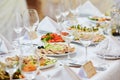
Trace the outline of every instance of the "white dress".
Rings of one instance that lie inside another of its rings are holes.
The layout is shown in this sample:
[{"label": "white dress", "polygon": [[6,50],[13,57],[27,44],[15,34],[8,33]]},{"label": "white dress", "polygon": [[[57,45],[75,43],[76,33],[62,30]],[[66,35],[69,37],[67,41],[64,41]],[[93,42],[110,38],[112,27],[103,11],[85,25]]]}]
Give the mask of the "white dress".
[{"label": "white dress", "polygon": [[5,38],[9,40],[13,35],[14,30],[13,32],[13,26],[12,26],[14,23],[15,22],[13,16],[14,15],[16,11],[22,12],[23,11],[27,8],[26,5],[26,1],[24,0],[0,0],[0,34],[2,34]]}]

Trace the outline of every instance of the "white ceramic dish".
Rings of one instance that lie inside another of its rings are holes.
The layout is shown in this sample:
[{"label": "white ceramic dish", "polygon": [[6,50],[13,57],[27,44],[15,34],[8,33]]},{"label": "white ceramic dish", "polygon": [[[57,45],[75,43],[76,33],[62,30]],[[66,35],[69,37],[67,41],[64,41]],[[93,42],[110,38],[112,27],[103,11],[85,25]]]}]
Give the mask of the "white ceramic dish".
[{"label": "white ceramic dish", "polygon": [[[67,53],[55,54],[46,54],[46,56],[51,57],[56,57],[67,56],[69,53],[71,55],[76,53],[76,50],[72,51],[74,52]],[[76,46],[74,44],[70,44],[71,47],[75,47]],[[64,43],[59,43],[62,44],[66,44]],[[75,49],[76,49],[77,48],[75,48]]]},{"label": "white ceramic dish", "polygon": [[120,59],[120,54],[119,56],[111,55],[105,55],[97,54],[98,57],[110,60],[115,60]]},{"label": "white ceramic dish", "polygon": [[50,59],[55,61],[54,62],[50,64],[44,66],[40,66],[40,69],[45,69],[55,66],[56,62],[57,64],[57,59],[51,57],[47,57]]}]

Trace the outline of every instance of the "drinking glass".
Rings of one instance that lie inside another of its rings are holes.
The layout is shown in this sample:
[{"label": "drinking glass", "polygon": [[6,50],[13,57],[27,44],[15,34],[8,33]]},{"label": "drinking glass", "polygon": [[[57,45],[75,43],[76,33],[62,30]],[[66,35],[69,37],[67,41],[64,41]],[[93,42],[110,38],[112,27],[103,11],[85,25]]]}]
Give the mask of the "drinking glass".
[{"label": "drinking glass", "polygon": [[24,28],[29,32],[37,30],[38,25],[39,21],[39,19],[37,11],[34,9],[28,9],[24,11],[23,14]]},{"label": "drinking glass", "polygon": [[83,28],[83,31],[80,31],[78,32],[79,36],[79,40],[81,44],[82,42],[82,44],[85,48],[85,62],[87,62],[88,61],[87,56],[88,52],[87,54],[87,49],[90,44],[91,44],[94,37],[94,33],[92,28],[81,27]]},{"label": "drinking glass", "polygon": [[35,50],[33,46],[28,45],[24,45],[22,48],[23,53],[21,59],[21,63],[19,64],[21,64],[20,68],[22,73],[25,77],[25,79],[30,80],[31,80],[35,79],[35,75],[36,76],[39,69],[39,57],[38,57],[36,53],[35,55]]},{"label": "drinking glass", "polygon": [[76,17],[78,14],[79,5],[80,7],[81,5],[81,0],[70,0],[70,11],[73,15],[74,16]]},{"label": "drinking glass", "polygon": [[55,16],[58,26],[56,26],[56,29],[59,34],[62,28],[61,25],[62,21],[62,17],[61,10],[62,12],[61,3],[60,3],[54,7],[56,7],[57,8],[53,11],[55,12]]},{"label": "drinking glass", "polygon": [[[72,26],[76,24],[75,22],[77,22],[72,18],[67,18],[64,22],[62,28],[63,26],[63,30],[61,31],[61,35],[64,40],[68,45],[69,47],[70,45],[70,44],[74,39],[74,37],[73,32],[74,34],[75,30],[70,30],[70,26]],[[67,54],[68,63],[70,63],[71,61],[75,61],[73,60],[72,60],[69,54],[70,54],[69,49],[68,50],[68,56]]]},{"label": "drinking glass", "polygon": [[63,19],[64,21],[69,14],[70,12],[70,7],[69,0],[61,0],[62,8],[62,13],[61,13],[63,17]]},{"label": "drinking glass", "polygon": [[[62,30],[61,35],[64,40],[67,44],[67,46],[70,47],[71,40],[72,42],[74,38],[74,37],[71,33],[70,31],[66,30]],[[70,54],[69,50],[70,51],[68,47],[67,59],[69,61],[71,60]],[[64,35],[65,34],[67,35]],[[68,63],[69,63],[69,62],[68,62]]]},{"label": "drinking glass", "polygon": [[10,51],[7,53],[1,54],[0,57],[0,62],[2,62],[3,63],[5,67],[4,68],[7,73],[9,73],[10,79],[11,80],[12,80],[13,75],[17,70],[19,66],[19,59],[18,55],[13,52],[15,51]]},{"label": "drinking glass", "polygon": [[58,24],[60,17],[61,19],[62,14],[61,16],[61,4],[60,3],[54,7],[56,7],[56,8],[54,12],[55,12],[55,17]]},{"label": "drinking glass", "polygon": [[23,23],[22,16],[20,13],[16,12],[15,16],[14,14],[15,21],[15,25],[13,27],[14,31],[19,35],[22,31],[23,27]]},{"label": "drinking glass", "polygon": [[14,16],[14,21],[15,19],[13,26],[13,28],[16,34],[16,37],[14,37],[15,40],[14,41],[17,47],[18,46],[20,45],[20,38],[23,28],[23,22],[21,13],[16,12]]}]

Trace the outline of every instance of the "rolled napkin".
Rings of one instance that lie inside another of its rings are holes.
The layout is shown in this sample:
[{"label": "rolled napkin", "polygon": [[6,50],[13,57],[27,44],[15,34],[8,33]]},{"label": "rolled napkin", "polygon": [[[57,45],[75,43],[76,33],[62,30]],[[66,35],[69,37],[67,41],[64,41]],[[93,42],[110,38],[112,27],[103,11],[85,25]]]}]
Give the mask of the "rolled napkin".
[{"label": "rolled napkin", "polygon": [[37,31],[40,32],[44,32],[42,31],[47,32],[57,32],[57,30],[58,24],[53,20],[47,16],[39,23],[39,25]]},{"label": "rolled napkin", "polygon": [[78,7],[79,10],[78,14],[79,12],[80,16],[86,16],[84,17],[91,16],[99,16],[103,15],[92,3],[88,0],[83,4],[83,5]]},{"label": "rolled napkin", "polygon": [[120,56],[120,43],[116,38],[112,36],[107,36],[109,37],[105,37],[107,38],[100,43],[98,43],[100,44],[96,46],[96,50],[95,53],[99,55],[113,56]]}]

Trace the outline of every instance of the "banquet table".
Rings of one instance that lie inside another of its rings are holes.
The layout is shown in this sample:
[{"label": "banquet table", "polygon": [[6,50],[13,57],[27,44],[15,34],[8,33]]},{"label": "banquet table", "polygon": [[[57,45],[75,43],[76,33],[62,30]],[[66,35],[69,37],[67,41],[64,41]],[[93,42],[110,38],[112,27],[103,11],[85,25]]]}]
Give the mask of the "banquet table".
[{"label": "banquet table", "polygon": [[[96,70],[97,72],[93,77],[89,78],[85,78],[81,76],[80,75],[80,80],[120,80],[120,59],[114,60],[108,60],[100,58],[95,54],[95,46],[89,46],[88,49],[88,60],[92,61],[93,64],[96,68],[96,66],[98,67],[103,64],[103,65],[106,64],[107,69],[103,71],[101,71],[97,69]],[[68,56],[64,56],[62,57],[57,57],[58,61],[56,65],[53,67],[46,69],[41,70],[40,76],[37,76],[36,79],[39,80],[43,80],[47,78],[47,76],[49,76],[52,78],[49,80],[66,80],[66,79],[70,80],[74,80],[76,79],[72,79],[72,78],[66,71],[64,67],[60,65],[62,63],[60,62],[66,60],[66,57]],[[77,61],[75,62],[78,63],[82,63],[82,60],[84,60],[84,55],[85,57],[84,53],[85,49],[82,45],[78,44],[74,44],[76,49],[76,53],[73,55],[71,55],[71,58]],[[80,71],[80,68],[69,67],[78,75],[79,71]]]}]

